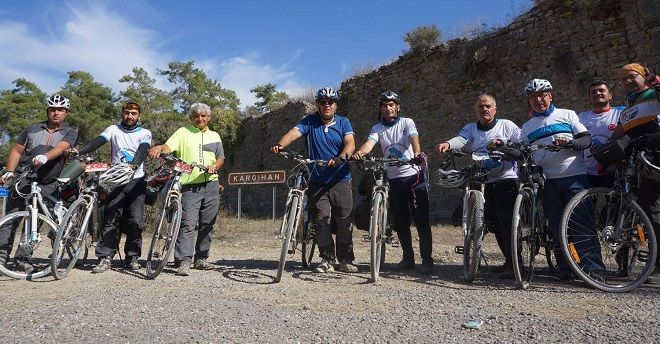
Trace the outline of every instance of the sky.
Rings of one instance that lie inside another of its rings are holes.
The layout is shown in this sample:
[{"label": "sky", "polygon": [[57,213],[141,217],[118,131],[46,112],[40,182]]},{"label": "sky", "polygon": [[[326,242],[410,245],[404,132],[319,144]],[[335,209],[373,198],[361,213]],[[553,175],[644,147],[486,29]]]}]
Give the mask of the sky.
[{"label": "sky", "polygon": [[117,94],[127,86],[117,81],[124,75],[130,74],[133,67],[143,67],[164,90],[172,87],[156,72],[167,68],[168,61],[192,61],[224,87],[236,91],[242,107],[253,104],[256,100],[250,90],[259,84],[272,83],[293,96],[325,86],[338,87],[342,81],[359,71],[387,64],[402,55],[407,46],[403,39],[405,33],[421,25],[437,25],[446,40],[458,37],[483,24],[489,27],[506,25],[514,17],[532,6],[532,0],[337,0],[333,1],[285,0],[277,1],[221,0],[177,1],[119,0],[111,1],[89,0],[64,1],[34,0],[0,0],[0,90],[12,88],[12,80],[23,78],[36,83],[46,93],[56,92],[67,80],[67,72],[77,70],[89,71],[96,80],[111,88]]}]

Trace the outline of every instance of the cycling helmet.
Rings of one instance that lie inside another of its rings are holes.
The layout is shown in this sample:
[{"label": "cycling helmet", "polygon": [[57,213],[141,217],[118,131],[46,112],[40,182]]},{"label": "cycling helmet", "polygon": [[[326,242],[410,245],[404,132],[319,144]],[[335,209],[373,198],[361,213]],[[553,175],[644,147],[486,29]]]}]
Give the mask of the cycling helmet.
[{"label": "cycling helmet", "polygon": [[57,108],[64,108],[68,110],[70,107],[70,103],[69,99],[58,94],[55,94],[48,98],[46,102],[47,103],[47,107],[52,108],[50,107]]},{"label": "cycling helmet", "polygon": [[525,85],[524,90],[524,91],[526,95],[530,95],[531,93],[540,92],[552,91],[553,90],[552,86],[548,80],[542,79],[532,79]]},{"label": "cycling helmet", "polygon": [[438,169],[436,172],[437,178],[437,183],[441,186],[447,188],[457,188],[462,186],[465,182],[465,178],[463,174],[456,170],[450,170],[446,171],[442,169]]},{"label": "cycling helmet", "polygon": [[383,102],[388,101],[393,101],[397,104],[400,104],[400,100],[398,94],[392,91],[386,91],[382,93],[379,96],[378,100],[379,106],[382,105]]},{"label": "cycling helmet", "polygon": [[324,88],[319,89],[316,94],[315,100],[318,101],[324,99],[338,100],[339,96],[337,92],[332,88],[328,87],[324,87]]},{"label": "cycling helmet", "polygon": [[651,152],[640,151],[639,155],[641,162],[642,160],[641,174],[646,177],[653,180],[660,181],[660,152],[656,152],[656,155]]},{"label": "cycling helmet", "polygon": [[124,163],[120,163],[112,166],[99,177],[99,185],[105,189],[110,190],[114,188],[128,184],[131,180],[135,171],[130,164]]}]

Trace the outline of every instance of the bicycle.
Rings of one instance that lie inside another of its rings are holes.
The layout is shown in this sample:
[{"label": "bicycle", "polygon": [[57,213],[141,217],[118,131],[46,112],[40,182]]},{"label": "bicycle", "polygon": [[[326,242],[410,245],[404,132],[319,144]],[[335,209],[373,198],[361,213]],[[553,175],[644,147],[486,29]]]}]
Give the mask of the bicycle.
[{"label": "bicycle", "polygon": [[99,202],[100,194],[99,178],[101,174],[109,169],[109,164],[102,162],[98,162],[94,157],[82,157],[70,163],[78,166],[85,175],[83,189],[78,198],[70,206],[61,223],[54,243],[50,262],[53,275],[57,280],[65,278],[73,268],[81,257],[85,261],[93,243],[98,241],[100,234],[100,217]]},{"label": "bicycle", "polygon": [[397,158],[388,158],[364,157],[358,161],[366,173],[372,173],[375,181],[372,190],[370,215],[369,226],[369,234],[363,236],[363,241],[370,242],[370,276],[372,282],[377,282],[380,273],[380,269],[384,262],[386,245],[389,244],[396,245],[396,240],[394,240],[391,229],[388,223],[388,212],[389,184],[386,171],[388,166],[393,166],[414,165],[413,160],[404,160]]},{"label": "bicycle", "polygon": [[148,279],[154,279],[160,274],[168,262],[174,248],[177,239],[182,217],[182,207],[181,198],[182,194],[180,180],[181,174],[186,173],[190,173],[196,165],[192,164],[188,164],[182,160],[170,154],[161,154],[160,157],[163,161],[163,165],[156,169],[152,175],[146,180],[150,185],[165,189],[165,194],[159,214],[159,218],[153,233],[146,264],[146,275]]},{"label": "bicycle", "polygon": [[[652,223],[635,199],[635,189],[639,187],[639,183],[642,165],[659,173],[660,169],[646,161],[647,143],[659,139],[659,134],[637,137],[630,141],[630,154],[622,153],[624,160],[616,166],[615,183],[612,188],[599,187],[581,191],[569,201],[562,216],[561,237],[562,250],[573,273],[592,287],[606,292],[629,292],[644,283],[655,267],[657,243]],[[602,261],[602,267],[595,266]]]},{"label": "bicycle", "polygon": [[[473,282],[482,259],[482,242],[485,235],[484,224],[484,203],[485,177],[489,172],[486,167],[486,160],[491,159],[496,160],[501,157],[496,153],[471,153],[472,163],[459,170],[455,170],[455,158],[468,155],[458,151],[452,151],[442,163],[438,172],[438,185],[449,188],[463,188],[461,225],[464,239],[463,246],[455,246],[455,253],[463,255],[464,280],[469,283]],[[453,170],[445,171],[451,165]]]},{"label": "bicycle", "polygon": [[[9,257],[0,257],[0,271],[5,276],[16,279],[32,280],[51,274],[50,257],[52,250],[52,246],[43,241],[50,238],[52,244],[58,232],[58,226],[67,210],[61,198],[56,200],[41,194],[41,188],[38,184],[35,169],[31,166],[25,169],[16,179],[13,185],[16,195],[26,200],[26,210],[13,212],[0,219],[0,227],[10,226],[11,230],[8,242],[10,247],[7,253]],[[14,260],[16,263],[13,270],[8,265],[11,252],[15,252]],[[59,194],[62,183],[58,179],[56,193]],[[29,193],[24,193],[20,191],[29,186]],[[22,266],[23,271],[17,271]]]},{"label": "bicycle", "polygon": [[305,193],[308,187],[308,181],[310,174],[309,165],[317,166],[325,166],[328,162],[324,160],[307,159],[302,156],[290,151],[283,151],[276,154],[284,158],[295,160],[298,164],[293,168],[288,179],[289,192],[287,196],[285,211],[280,228],[278,238],[282,240],[276,277],[274,282],[280,282],[286,262],[286,255],[295,253],[298,242],[302,241],[302,261],[304,267],[309,267],[314,255],[316,227],[312,225],[304,226],[302,231],[297,230],[303,223],[303,209],[305,201]]},{"label": "bicycle", "polygon": [[536,164],[533,159],[534,153],[539,150],[558,151],[560,147],[553,145],[530,144],[516,143],[509,143],[506,148],[518,150],[522,158],[518,163],[520,184],[518,194],[514,203],[512,225],[512,267],[517,286],[522,289],[529,288],[534,272],[536,257],[543,246],[545,259],[551,272],[557,272],[557,265],[554,253],[554,241],[550,230],[548,221],[543,210],[540,192],[544,185],[544,177],[542,167]]}]

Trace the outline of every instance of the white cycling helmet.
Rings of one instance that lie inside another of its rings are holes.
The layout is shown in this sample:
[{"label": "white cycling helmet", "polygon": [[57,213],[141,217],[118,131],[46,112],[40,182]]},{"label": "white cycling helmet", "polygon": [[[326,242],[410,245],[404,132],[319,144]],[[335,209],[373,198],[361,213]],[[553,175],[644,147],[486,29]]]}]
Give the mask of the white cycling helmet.
[{"label": "white cycling helmet", "polygon": [[336,101],[339,99],[339,95],[338,95],[337,91],[332,88],[328,87],[324,87],[324,88],[319,89],[316,94],[315,99],[317,101],[324,99],[330,99]]},{"label": "white cycling helmet", "polygon": [[68,110],[70,107],[70,103],[69,99],[58,94],[55,94],[48,98],[46,102],[48,108],[64,108]]},{"label": "white cycling helmet", "polygon": [[660,181],[660,166],[660,161],[657,160],[654,154],[643,151],[640,151],[639,155],[642,165],[641,171],[642,175],[646,177],[656,181]]},{"label": "white cycling helmet", "polygon": [[437,180],[437,184],[443,187],[448,188],[457,188],[462,186],[465,182],[465,178],[463,174],[456,170],[450,170],[446,171],[442,169],[438,169],[436,172]]},{"label": "white cycling helmet", "polygon": [[537,92],[544,92],[551,91],[553,90],[552,86],[548,80],[542,79],[532,79],[525,85],[524,89],[524,93],[527,95]]},{"label": "white cycling helmet", "polygon": [[109,190],[118,187],[128,184],[131,180],[135,171],[129,164],[125,163],[120,163],[112,166],[99,177],[99,185],[105,189]]}]

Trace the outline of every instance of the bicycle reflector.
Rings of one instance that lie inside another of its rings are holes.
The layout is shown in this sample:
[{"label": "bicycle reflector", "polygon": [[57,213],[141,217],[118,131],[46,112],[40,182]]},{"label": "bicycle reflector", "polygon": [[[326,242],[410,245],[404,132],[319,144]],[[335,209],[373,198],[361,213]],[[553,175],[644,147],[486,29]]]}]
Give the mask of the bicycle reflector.
[{"label": "bicycle reflector", "polygon": [[576,249],[573,243],[569,243],[569,251],[573,260],[577,263],[579,264],[580,262],[580,258]]},{"label": "bicycle reflector", "polygon": [[646,241],[646,240],[643,228],[640,224],[637,224],[636,226],[637,234],[638,238],[639,236],[640,243],[644,244]]}]

